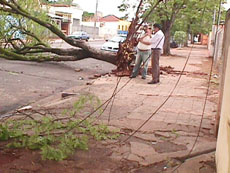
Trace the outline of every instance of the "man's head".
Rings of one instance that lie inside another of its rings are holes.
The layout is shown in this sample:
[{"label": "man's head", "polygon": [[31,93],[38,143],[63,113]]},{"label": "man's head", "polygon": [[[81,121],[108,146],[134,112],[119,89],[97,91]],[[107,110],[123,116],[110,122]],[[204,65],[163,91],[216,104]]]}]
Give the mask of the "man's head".
[{"label": "man's head", "polygon": [[148,25],[144,25],[143,28],[144,31],[146,32],[148,28]]},{"label": "man's head", "polygon": [[151,31],[151,27],[147,26],[149,25],[145,25],[144,24],[143,29],[145,32],[146,33],[150,33]]},{"label": "man's head", "polygon": [[161,30],[161,25],[160,25],[156,23],[156,24],[153,25],[154,29],[154,33],[155,33],[160,30]]}]

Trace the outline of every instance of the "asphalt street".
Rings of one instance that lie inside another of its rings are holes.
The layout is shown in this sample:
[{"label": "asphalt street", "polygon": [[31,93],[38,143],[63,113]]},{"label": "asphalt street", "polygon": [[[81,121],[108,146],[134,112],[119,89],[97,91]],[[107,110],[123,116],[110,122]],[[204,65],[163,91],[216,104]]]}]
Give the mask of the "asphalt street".
[{"label": "asphalt street", "polygon": [[[65,48],[71,48],[73,47],[62,40],[54,40],[56,41],[52,42],[52,47]],[[105,43],[105,40],[89,40],[89,41],[85,43],[87,43],[91,46],[97,48],[97,49],[101,49],[103,43]]]},{"label": "asphalt street", "polygon": [[[111,72],[110,71],[116,67],[111,64],[89,58],[84,60],[73,62],[47,62],[39,63],[35,62],[13,61],[2,59],[0,59],[0,116],[25,105],[32,103],[42,98],[46,97],[55,93],[58,93],[66,89],[76,86],[84,85],[90,80],[87,78],[96,74]],[[58,47],[65,48],[72,47],[67,44],[60,41],[56,41],[53,45],[53,47]],[[105,41],[88,41],[90,45],[99,49],[104,42]],[[82,72],[76,72],[75,69],[82,69]]]}]

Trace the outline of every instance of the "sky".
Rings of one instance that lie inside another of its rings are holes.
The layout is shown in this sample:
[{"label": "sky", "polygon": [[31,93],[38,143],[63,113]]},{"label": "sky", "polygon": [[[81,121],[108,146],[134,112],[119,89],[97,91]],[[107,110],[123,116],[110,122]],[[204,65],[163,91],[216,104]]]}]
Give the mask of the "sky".
[{"label": "sky", "polygon": [[[122,0],[98,0],[98,11],[102,12],[104,16],[111,14],[116,15],[118,17],[123,17],[125,14],[125,12],[119,12],[118,8],[117,8],[122,2]],[[84,11],[86,11],[90,12],[95,13],[96,5],[96,0],[74,0],[74,2],[78,4]],[[229,9],[230,7],[230,0],[227,0],[227,4],[225,4],[226,9]],[[130,11],[130,16],[133,16],[134,14],[133,10],[131,13]]]},{"label": "sky", "polygon": [[[120,12],[119,11],[117,7],[122,3],[122,0],[98,0],[98,11],[102,12],[104,16],[106,15],[113,14],[117,16],[118,17],[123,17],[124,15],[124,13]],[[92,12],[95,13],[96,5],[96,0],[74,0],[74,2],[78,4],[84,11]]]},{"label": "sky", "polygon": [[227,4],[224,5],[226,9],[229,9],[230,7],[230,0],[227,0]]}]

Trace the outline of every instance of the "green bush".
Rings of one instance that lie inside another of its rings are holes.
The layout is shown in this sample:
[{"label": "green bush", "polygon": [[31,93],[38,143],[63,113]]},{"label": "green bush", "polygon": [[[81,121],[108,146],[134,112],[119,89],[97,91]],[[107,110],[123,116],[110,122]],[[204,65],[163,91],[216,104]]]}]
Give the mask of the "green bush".
[{"label": "green bush", "polygon": [[37,112],[35,113],[28,112],[21,115],[16,115],[19,117],[12,117],[8,119],[0,121],[0,141],[8,141],[5,147],[16,148],[27,148],[33,150],[40,150],[41,155],[43,160],[54,160],[59,161],[65,159],[69,156],[74,153],[75,149],[88,150],[88,139],[102,140],[111,139],[117,139],[120,135],[115,131],[111,131],[106,125],[102,124],[98,124],[94,123],[94,119],[90,118],[86,120],[82,121],[82,118],[80,118],[80,114],[89,113],[85,112],[90,108],[94,110],[101,105],[99,98],[93,95],[83,95],[75,102],[72,108],[63,111],[62,114],[46,113],[46,114]]},{"label": "green bush", "polygon": [[176,31],[174,35],[174,40],[178,43],[180,47],[185,44],[187,40],[187,36],[185,32],[183,31]]}]

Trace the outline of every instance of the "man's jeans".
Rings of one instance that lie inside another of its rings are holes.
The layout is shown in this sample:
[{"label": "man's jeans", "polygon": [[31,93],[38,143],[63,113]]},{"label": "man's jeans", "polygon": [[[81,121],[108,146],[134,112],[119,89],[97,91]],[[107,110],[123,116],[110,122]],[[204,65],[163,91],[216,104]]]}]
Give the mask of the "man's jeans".
[{"label": "man's jeans", "polygon": [[144,67],[142,73],[142,77],[144,77],[145,78],[147,74],[149,59],[150,61],[151,57],[149,57],[151,53],[151,50],[142,51],[138,50],[137,51],[137,56],[135,61],[135,65],[133,71],[132,76],[136,76],[138,75],[141,64],[144,63]]},{"label": "man's jeans", "polygon": [[152,68],[152,81],[157,82],[161,81],[160,80],[160,71],[159,60],[161,52],[161,50],[159,49],[153,49],[152,52],[152,58],[151,62]]}]

